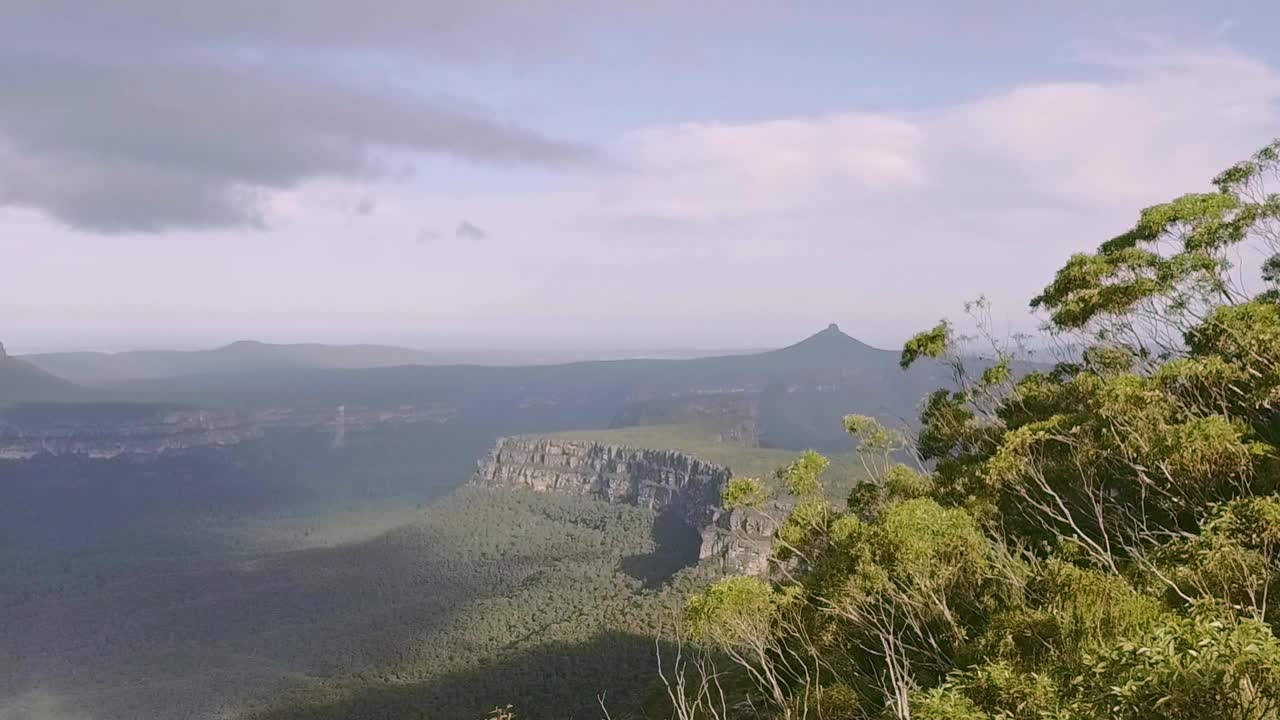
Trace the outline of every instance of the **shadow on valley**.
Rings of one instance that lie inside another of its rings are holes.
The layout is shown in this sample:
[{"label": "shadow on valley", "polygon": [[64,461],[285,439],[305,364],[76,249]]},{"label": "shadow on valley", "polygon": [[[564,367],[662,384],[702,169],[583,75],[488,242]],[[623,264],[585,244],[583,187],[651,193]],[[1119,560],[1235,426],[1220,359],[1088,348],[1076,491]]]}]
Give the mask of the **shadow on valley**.
[{"label": "shadow on valley", "polygon": [[698,563],[702,539],[700,533],[689,525],[677,512],[666,511],[657,515],[654,520],[651,536],[654,548],[651,552],[623,557],[618,566],[626,575],[640,581],[646,589],[657,589],[672,579],[677,573]]},{"label": "shadow on valley", "polygon": [[0,548],[30,547],[32,555],[102,547],[116,542],[152,542],[175,527],[185,535],[198,528],[248,519],[313,514],[372,502],[388,506],[411,506],[439,497],[467,480],[476,458],[491,443],[491,436],[460,421],[386,427],[376,432],[351,433],[343,448],[332,448],[325,432],[281,430],[229,447],[199,447],[140,460],[126,456],[97,460],[78,455],[42,455],[25,461],[0,461]]},{"label": "shadow on valley", "polygon": [[[618,570],[622,558],[655,553],[654,516],[639,509],[581,498],[464,487],[424,509],[334,511],[300,520],[315,530],[300,541],[295,526],[284,544],[277,537],[292,520],[269,517],[233,527],[193,526],[186,535],[149,534],[155,550],[85,546],[38,558],[4,552],[0,636],[6,638],[0,660],[0,718],[34,691],[55,691],[60,703],[91,710],[95,720],[143,717],[194,718],[233,716],[253,699],[346,697],[352,688],[410,683],[425,688],[426,697],[437,697],[454,682],[465,681],[453,702],[461,709],[467,692],[495,682],[473,700],[482,704],[514,686],[531,709],[550,712],[563,697],[540,694],[533,675],[512,686],[501,663],[532,646],[560,643],[562,659],[542,659],[544,681],[593,704],[596,689],[635,687],[631,672],[650,669],[651,642],[625,642],[607,632],[643,633],[665,619],[697,579],[685,572],[658,593]],[[565,648],[602,632],[604,638],[585,660]],[[558,683],[594,662],[586,684]]]},{"label": "shadow on valley", "polygon": [[[328,433],[285,430],[225,448],[205,447],[166,453],[148,459],[42,455],[24,461],[0,461],[0,713],[28,711],[22,699],[58,687],[57,702],[84,706],[96,720],[139,717],[207,717],[214,707],[232,707],[281,677],[390,663],[402,656],[400,640],[450,627],[454,611],[506,592],[528,556],[514,536],[528,529],[530,522],[508,522],[511,532],[476,538],[474,529],[487,527],[483,509],[463,498],[426,517],[423,507],[466,482],[477,456],[492,440],[486,429],[453,422],[384,426],[377,432],[349,433],[345,446],[333,449]],[[123,692],[144,683],[148,692]]]},{"label": "shadow on valley", "polygon": [[[601,697],[613,718],[637,717],[660,697],[661,690],[657,672],[657,646],[653,637],[635,633],[611,631],[597,634],[579,642],[549,641],[425,680],[407,681],[392,677],[369,677],[365,685],[331,691],[338,696],[319,702],[305,698],[287,698],[280,709],[261,711],[250,716],[254,720],[451,720],[480,720],[496,707],[510,704],[523,720],[593,720],[604,717],[600,704]],[[663,657],[672,657],[673,648],[662,642]]]},{"label": "shadow on valley", "polygon": [[[17,696],[30,687],[61,687],[68,700],[94,709],[94,718],[169,717],[207,717],[245,702],[282,676],[338,673],[347,669],[397,663],[409,656],[408,644],[428,632],[446,632],[466,603],[483,602],[502,591],[521,559],[517,552],[508,560],[460,547],[452,527],[416,522],[361,542],[281,552],[220,552],[185,548],[179,562],[137,560],[128,568],[114,567],[111,576],[93,567],[110,559],[81,556],[65,561],[66,580],[55,578],[43,585],[39,599],[11,602],[0,611],[0,628],[12,666],[0,672],[12,685],[0,684],[0,698]],[[145,682],[147,693],[97,693],[98,689],[135,687]],[[75,681],[84,675],[95,678],[93,685]]]}]

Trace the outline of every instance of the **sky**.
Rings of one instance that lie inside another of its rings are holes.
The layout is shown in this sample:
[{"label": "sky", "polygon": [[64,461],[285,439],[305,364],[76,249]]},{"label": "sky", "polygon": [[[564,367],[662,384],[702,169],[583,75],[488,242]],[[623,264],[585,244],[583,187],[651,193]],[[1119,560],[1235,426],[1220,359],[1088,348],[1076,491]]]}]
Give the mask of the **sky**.
[{"label": "sky", "polygon": [[430,348],[751,348],[783,345],[834,322],[864,341],[890,348],[981,294],[991,299],[998,323],[1014,331],[1036,327],[1026,304],[1067,258],[1127,229],[1142,207],[1206,188],[1213,175],[1280,135],[1280,5],[1269,2],[877,2],[493,0],[292,0],[163,1],[0,0],[0,338],[11,351],[212,346],[243,338],[282,342],[383,342]]}]

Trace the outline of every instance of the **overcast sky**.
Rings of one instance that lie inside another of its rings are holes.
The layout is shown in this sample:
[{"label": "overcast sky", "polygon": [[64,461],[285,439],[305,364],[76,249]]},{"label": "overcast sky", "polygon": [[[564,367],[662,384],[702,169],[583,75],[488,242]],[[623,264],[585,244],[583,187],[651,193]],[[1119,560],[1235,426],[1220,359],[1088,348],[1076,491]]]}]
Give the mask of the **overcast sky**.
[{"label": "overcast sky", "polygon": [[1032,326],[1025,304],[1067,257],[1124,229],[1141,207],[1205,187],[1214,174],[1280,134],[1280,10],[1275,2],[864,2],[498,0],[220,0],[216,2],[0,0],[0,339],[14,350],[215,345],[239,338],[504,347],[761,347],[788,342],[833,322],[868,342],[888,347],[984,292],[1011,326]]}]

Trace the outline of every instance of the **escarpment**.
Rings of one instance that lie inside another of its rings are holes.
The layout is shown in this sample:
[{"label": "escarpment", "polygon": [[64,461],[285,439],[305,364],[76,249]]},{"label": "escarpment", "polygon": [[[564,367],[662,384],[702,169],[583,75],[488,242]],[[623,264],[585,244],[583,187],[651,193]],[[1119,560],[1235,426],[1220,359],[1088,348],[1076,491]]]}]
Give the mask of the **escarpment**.
[{"label": "escarpment", "polygon": [[262,438],[272,430],[306,430],[331,435],[334,447],[340,446],[345,435],[386,425],[447,421],[454,413],[452,408],[437,406],[422,408],[403,406],[393,409],[347,408],[304,410],[278,409],[245,412],[124,403],[34,403],[0,410],[0,460],[27,460],[41,456],[77,456],[94,459],[127,458],[144,462],[169,453],[205,448],[223,448]]},{"label": "escarpment", "polygon": [[727,511],[721,506],[721,494],[732,473],[726,466],[710,463],[683,452],[534,437],[509,437],[501,439],[479,463],[471,484],[490,487],[522,487],[537,491],[596,497],[611,502],[629,504],[659,513],[674,513],[702,536],[699,558],[719,564],[724,570],[761,575],[768,571],[771,540],[778,524],[768,513],[750,509]]}]

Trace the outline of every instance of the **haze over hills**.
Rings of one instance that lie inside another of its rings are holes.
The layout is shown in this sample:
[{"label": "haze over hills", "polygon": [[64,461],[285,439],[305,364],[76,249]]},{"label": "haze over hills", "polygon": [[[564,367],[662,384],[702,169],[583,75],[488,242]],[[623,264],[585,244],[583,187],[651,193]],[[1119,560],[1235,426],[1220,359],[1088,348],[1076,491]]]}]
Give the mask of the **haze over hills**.
[{"label": "haze over hills", "polygon": [[455,408],[463,417],[486,416],[513,430],[558,430],[596,428],[622,424],[664,424],[693,416],[717,415],[750,424],[760,444],[789,448],[848,449],[839,421],[845,412],[858,411],[900,424],[914,419],[920,398],[948,380],[942,364],[923,362],[905,373],[898,366],[898,354],[866,345],[832,326],[792,346],[761,353],[682,359],[607,360],[531,366],[421,365],[363,368],[306,367],[229,362],[200,374],[154,377],[115,383],[111,389],[116,399],[216,407],[322,409],[342,405],[377,409],[442,404]]},{"label": "haze over hills", "polygon": [[[561,364],[512,366],[404,364],[429,357],[412,350],[382,346],[270,345],[245,341],[212,351],[33,356],[48,370],[59,367],[77,379],[108,383],[99,399],[233,409],[329,412],[338,406],[378,409],[445,407],[465,418],[505,432],[548,431],[662,424],[711,419],[720,424],[737,426],[749,444],[793,449],[816,448],[837,451],[849,449],[839,418],[852,410],[900,424],[912,421],[922,396],[948,380],[943,365],[926,361],[906,372],[899,368],[897,352],[870,347],[832,325],[796,344],[765,352],[684,359],[599,360]],[[30,383],[0,394],[0,404],[91,399],[94,394],[41,372],[44,383]]]},{"label": "haze over hills", "polygon": [[[22,359],[56,376],[84,385],[109,385],[127,381],[209,374],[243,373],[305,368],[362,369],[411,365],[447,365],[464,364],[510,366],[562,363],[585,359],[587,351],[555,350],[496,350],[474,349],[424,350],[391,345],[363,344],[340,345],[315,343],[276,344],[250,340],[240,340],[221,347],[205,350],[137,350],[117,352],[97,352],[83,351],[22,354]],[[693,349],[673,349],[630,352],[615,350],[601,353],[605,357],[660,357],[683,358],[704,355]]]},{"label": "haze over hills", "polygon": [[[793,344],[779,349],[741,356],[744,365],[757,368],[776,367],[786,369],[831,369],[834,363],[849,363],[859,365],[891,365],[897,368],[898,352],[873,347],[843,332],[837,324],[831,323],[824,329]],[[710,358],[726,362],[728,358]]]},{"label": "haze over hills", "polygon": [[2,344],[0,344],[0,407],[25,402],[66,402],[89,401],[96,399],[96,394],[73,383],[49,373],[30,363],[21,359],[7,355]]},{"label": "haze over hills", "polygon": [[303,367],[330,367],[359,368],[430,363],[437,360],[432,354],[399,347],[375,345],[341,345],[301,344],[277,345],[245,340],[214,349],[193,351],[159,350],[128,351],[115,353],[93,352],[44,353],[24,355],[24,360],[48,372],[73,382],[90,385],[151,378],[162,378],[211,373],[231,373]]}]

